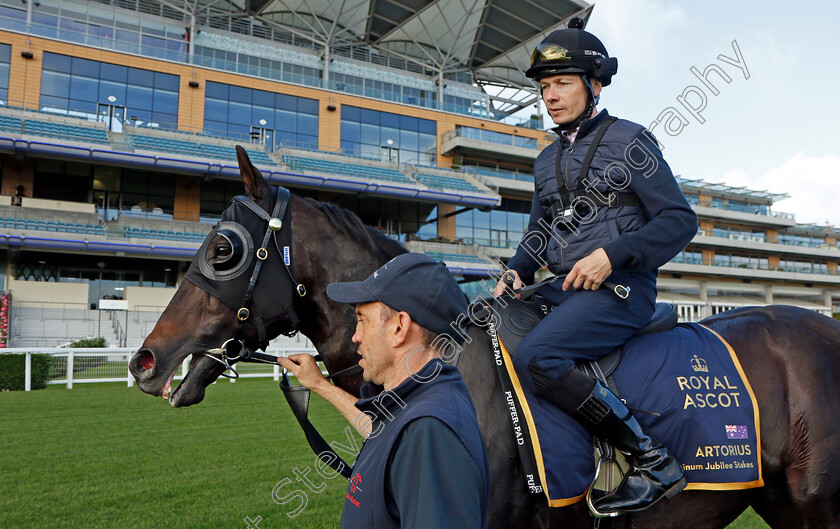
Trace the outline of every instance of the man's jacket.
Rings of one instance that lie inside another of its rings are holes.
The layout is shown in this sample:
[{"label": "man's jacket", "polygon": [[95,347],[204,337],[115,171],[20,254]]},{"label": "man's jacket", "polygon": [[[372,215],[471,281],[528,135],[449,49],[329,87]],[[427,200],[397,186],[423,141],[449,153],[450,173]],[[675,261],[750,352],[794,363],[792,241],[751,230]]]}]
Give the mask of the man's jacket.
[{"label": "man's jacket", "polygon": [[[570,143],[563,135],[540,153],[534,164],[535,188],[527,233],[508,265],[529,283],[535,271],[545,265],[555,274],[569,272],[576,262],[599,248],[604,248],[614,270],[653,271],[677,255],[697,232],[697,220],[655,142],[642,126],[620,118],[610,125],[599,143],[586,176],[580,175],[585,156],[599,128],[609,115],[604,109],[594,117],[582,122],[574,142]],[[590,201],[577,199],[584,212],[574,215],[552,216],[552,206],[570,206],[570,191],[592,197],[609,197],[610,193],[635,195],[636,205],[625,205],[608,206],[596,201],[594,209],[588,208]],[[562,187],[558,190],[558,174]]]},{"label": "man's jacket", "polygon": [[370,386],[364,386],[361,400],[356,403],[358,409],[372,419],[372,431],[354,464],[345,497],[341,528],[379,529],[383,528],[428,529],[486,529],[489,497],[489,474],[487,458],[473,403],[459,371],[437,359],[429,362],[413,376],[391,390],[364,399]]}]

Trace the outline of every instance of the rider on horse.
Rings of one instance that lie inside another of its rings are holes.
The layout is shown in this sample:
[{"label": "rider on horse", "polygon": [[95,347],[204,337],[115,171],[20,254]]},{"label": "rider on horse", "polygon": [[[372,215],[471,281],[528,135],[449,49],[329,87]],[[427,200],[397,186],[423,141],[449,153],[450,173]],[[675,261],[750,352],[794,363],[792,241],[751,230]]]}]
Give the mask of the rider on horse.
[{"label": "rider on horse", "polygon": [[[660,442],[648,435],[617,395],[575,367],[575,361],[596,360],[616,349],[648,323],[654,311],[657,269],[678,254],[697,232],[697,220],[651,134],[638,124],[609,116],[606,110],[596,109],[602,87],[609,85],[618,65],[598,38],[583,30],[583,20],[575,18],[568,28],[553,32],[534,50],[526,76],[539,82],[542,98],[555,124],[559,138],[540,153],[534,164],[535,185],[528,230],[508,266],[516,278],[513,288],[519,288],[524,280],[531,283],[536,270],[546,265],[553,274],[567,274],[561,288],[556,281],[540,291],[555,308],[519,345],[514,363],[521,382],[574,418],[592,433],[605,438],[625,455],[632,468],[615,491],[593,502],[597,512],[611,514],[644,509],[684,489],[685,483],[679,464]],[[632,295],[623,301],[601,286],[606,280],[631,287]],[[507,286],[500,280],[494,295],[502,294]]]}]

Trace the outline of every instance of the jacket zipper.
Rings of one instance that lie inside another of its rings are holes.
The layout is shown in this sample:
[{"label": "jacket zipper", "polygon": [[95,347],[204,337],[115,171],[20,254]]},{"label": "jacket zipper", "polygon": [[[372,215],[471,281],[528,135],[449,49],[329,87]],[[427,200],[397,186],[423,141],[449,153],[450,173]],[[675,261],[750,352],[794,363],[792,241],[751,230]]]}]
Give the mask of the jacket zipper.
[{"label": "jacket zipper", "polygon": [[563,176],[563,180],[565,184],[568,191],[572,191],[568,177],[568,173],[569,173],[568,169],[569,161],[574,150],[574,145],[572,144],[566,151],[565,170]]},{"label": "jacket zipper", "polygon": [[[565,170],[564,170],[562,175],[565,186],[568,192],[572,191],[568,178],[568,172],[569,160],[574,150],[574,144],[570,143],[569,147],[565,149],[566,153],[566,157],[564,166]],[[565,264],[564,249],[564,244],[560,243],[560,265],[563,269]],[[565,207],[570,207],[571,203],[569,204],[564,204]]]}]

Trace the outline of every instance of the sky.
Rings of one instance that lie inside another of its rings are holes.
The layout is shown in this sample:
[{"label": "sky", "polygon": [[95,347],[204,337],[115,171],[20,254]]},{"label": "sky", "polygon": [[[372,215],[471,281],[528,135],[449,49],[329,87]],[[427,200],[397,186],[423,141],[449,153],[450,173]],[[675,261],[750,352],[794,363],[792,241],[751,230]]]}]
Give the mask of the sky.
[{"label": "sky", "polygon": [[[660,119],[653,131],[664,148],[663,154],[675,175],[791,195],[772,206],[775,211],[794,213],[798,222],[840,225],[840,111],[835,94],[840,86],[840,3],[826,2],[736,1],[683,2],[659,0],[597,0],[586,30],[601,38],[611,56],[618,57],[619,69],[611,85],[602,90],[600,108],[607,108],[611,114],[648,126]],[[702,72],[712,63],[718,65],[732,80],[727,83],[714,72],[707,77],[719,94],[715,95],[691,72],[691,66]],[[677,99],[687,90],[684,100],[690,106],[705,108],[692,114]],[[676,110],[688,123],[679,131]],[[670,118],[673,127],[671,136],[664,128]]]}]

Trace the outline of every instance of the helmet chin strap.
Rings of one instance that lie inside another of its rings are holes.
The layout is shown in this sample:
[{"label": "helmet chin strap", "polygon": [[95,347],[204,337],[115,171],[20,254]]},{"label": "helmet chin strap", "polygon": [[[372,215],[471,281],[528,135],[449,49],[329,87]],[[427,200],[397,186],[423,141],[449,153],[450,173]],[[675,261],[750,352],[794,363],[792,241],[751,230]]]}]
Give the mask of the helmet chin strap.
[{"label": "helmet chin strap", "polygon": [[580,74],[587,94],[587,105],[581,114],[573,120],[567,123],[559,124],[555,128],[564,131],[571,131],[576,129],[579,127],[583,120],[592,117],[594,110],[600,99],[600,95],[596,97],[590,80],[585,74]]}]

